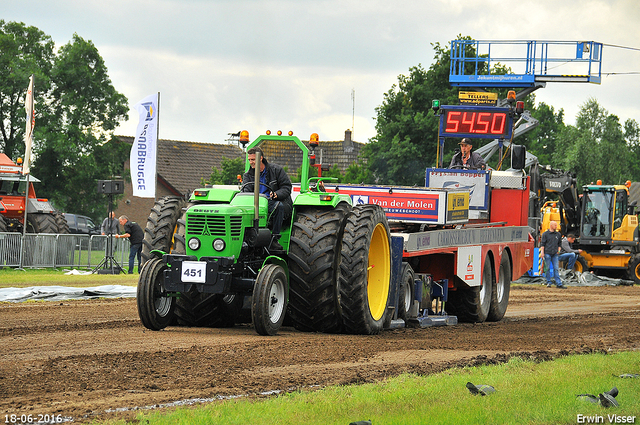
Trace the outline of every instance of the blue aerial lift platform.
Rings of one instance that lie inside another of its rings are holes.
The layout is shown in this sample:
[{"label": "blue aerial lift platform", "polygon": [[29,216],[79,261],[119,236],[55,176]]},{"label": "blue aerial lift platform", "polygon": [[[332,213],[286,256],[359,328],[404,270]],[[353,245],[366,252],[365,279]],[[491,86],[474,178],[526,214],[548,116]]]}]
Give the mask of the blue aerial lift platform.
[{"label": "blue aerial lift platform", "polygon": [[[544,87],[547,82],[583,82],[601,84],[601,75],[602,43],[591,41],[534,41],[530,40],[506,41],[453,40],[451,46],[451,60],[449,81],[452,86],[486,88],[490,87],[509,88],[523,87],[534,88]],[[495,65],[509,68],[511,72],[506,74],[496,73]]]}]

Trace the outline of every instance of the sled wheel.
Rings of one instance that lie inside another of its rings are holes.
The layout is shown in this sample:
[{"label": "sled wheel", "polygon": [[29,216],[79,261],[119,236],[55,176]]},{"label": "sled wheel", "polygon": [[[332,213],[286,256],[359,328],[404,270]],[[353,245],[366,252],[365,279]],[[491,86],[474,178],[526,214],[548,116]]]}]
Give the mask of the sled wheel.
[{"label": "sled wheel", "polygon": [[281,266],[273,264],[266,264],[257,275],[252,297],[252,320],[257,333],[261,335],[275,335],[283,324],[287,302],[287,278],[284,270]]},{"label": "sled wheel", "polygon": [[144,326],[149,329],[157,331],[166,327],[171,323],[174,313],[174,305],[173,298],[168,296],[163,288],[163,271],[167,268],[160,258],[152,258],[144,264],[139,279],[137,291],[137,304],[139,316]]},{"label": "sled wheel", "polygon": [[406,322],[408,314],[412,304],[414,296],[415,276],[414,271],[408,263],[403,263],[401,279],[398,297],[398,318],[403,320]]},{"label": "sled wheel", "polygon": [[482,276],[482,282],[481,286],[470,287],[465,284],[463,284],[454,291],[449,291],[449,299],[447,311],[451,314],[456,315],[460,322],[482,323],[486,320],[490,310],[492,289],[494,277],[491,265],[491,260],[488,255],[485,259]]},{"label": "sled wheel", "polygon": [[491,291],[491,301],[489,313],[487,319],[489,321],[500,321],[505,315],[508,305],[511,280],[511,265],[509,257],[505,249],[503,253],[500,265],[498,278]]}]

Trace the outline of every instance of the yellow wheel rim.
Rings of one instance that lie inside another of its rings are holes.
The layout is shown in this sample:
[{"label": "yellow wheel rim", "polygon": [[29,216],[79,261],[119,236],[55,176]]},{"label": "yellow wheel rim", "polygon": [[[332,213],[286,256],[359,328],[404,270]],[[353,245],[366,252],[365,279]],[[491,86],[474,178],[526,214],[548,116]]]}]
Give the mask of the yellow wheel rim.
[{"label": "yellow wheel rim", "polygon": [[379,320],[383,315],[387,307],[390,278],[391,259],[388,234],[384,225],[379,222],[374,229],[369,250],[368,263],[367,290],[368,302],[371,315],[374,320]]}]

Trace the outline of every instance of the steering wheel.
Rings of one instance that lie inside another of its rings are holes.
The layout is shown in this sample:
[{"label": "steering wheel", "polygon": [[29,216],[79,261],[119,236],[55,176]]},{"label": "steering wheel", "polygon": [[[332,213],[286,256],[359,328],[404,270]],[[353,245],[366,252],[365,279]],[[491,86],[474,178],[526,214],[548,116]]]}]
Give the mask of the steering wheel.
[{"label": "steering wheel", "polygon": [[[241,192],[245,192],[245,187],[247,187],[250,185],[254,185],[255,182],[253,181],[249,181],[251,182],[244,183],[241,187]],[[260,186],[264,186],[265,187],[271,192],[275,192],[275,190],[269,185],[265,183],[259,182]]]},{"label": "steering wheel", "polygon": [[453,169],[465,169],[465,167],[463,165],[457,164],[455,165],[454,165],[448,168]]}]

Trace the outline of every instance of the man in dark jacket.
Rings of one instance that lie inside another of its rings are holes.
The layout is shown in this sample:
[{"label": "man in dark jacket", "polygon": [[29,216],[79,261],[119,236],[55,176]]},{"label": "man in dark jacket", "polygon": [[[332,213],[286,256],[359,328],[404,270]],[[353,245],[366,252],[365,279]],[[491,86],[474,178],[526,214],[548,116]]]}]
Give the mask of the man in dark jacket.
[{"label": "man in dark jacket", "polygon": [[561,233],[557,231],[558,223],[554,221],[550,221],[548,230],[542,234],[540,248],[540,252],[544,255],[545,269],[545,276],[547,283],[547,287],[552,287],[552,282],[550,274],[550,267],[552,264],[554,271],[554,277],[558,288],[564,289],[567,287],[563,285],[559,275],[559,254],[561,246],[561,242],[562,238]]},{"label": "man in dark jacket", "polygon": [[142,242],[144,238],[144,233],[140,226],[135,222],[130,221],[126,215],[119,216],[119,222],[123,227],[125,234],[116,235],[116,238],[128,238],[130,242],[129,268],[128,273],[133,275],[135,257],[137,256],[138,260],[138,273],[140,272],[141,264],[141,258]]},{"label": "man in dark jacket", "polygon": [[244,191],[249,192],[254,190],[254,185],[246,183],[255,182],[256,152],[259,152],[261,157],[260,170],[260,193],[264,194],[268,199],[268,212],[272,228],[272,232],[276,239],[270,246],[276,250],[283,250],[282,246],[277,242],[284,219],[290,217],[292,212],[292,201],[291,197],[292,187],[291,180],[282,167],[276,164],[269,164],[262,151],[259,147],[254,147],[247,151],[250,168],[243,176]]},{"label": "man in dark jacket", "polygon": [[460,146],[460,151],[454,155],[450,164],[449,168],[476,169],[486,169],[486,163],[482,157],[482,156],[475,152],[471,151],[473,146],[471,138],[463,138],[459,144]]}]

